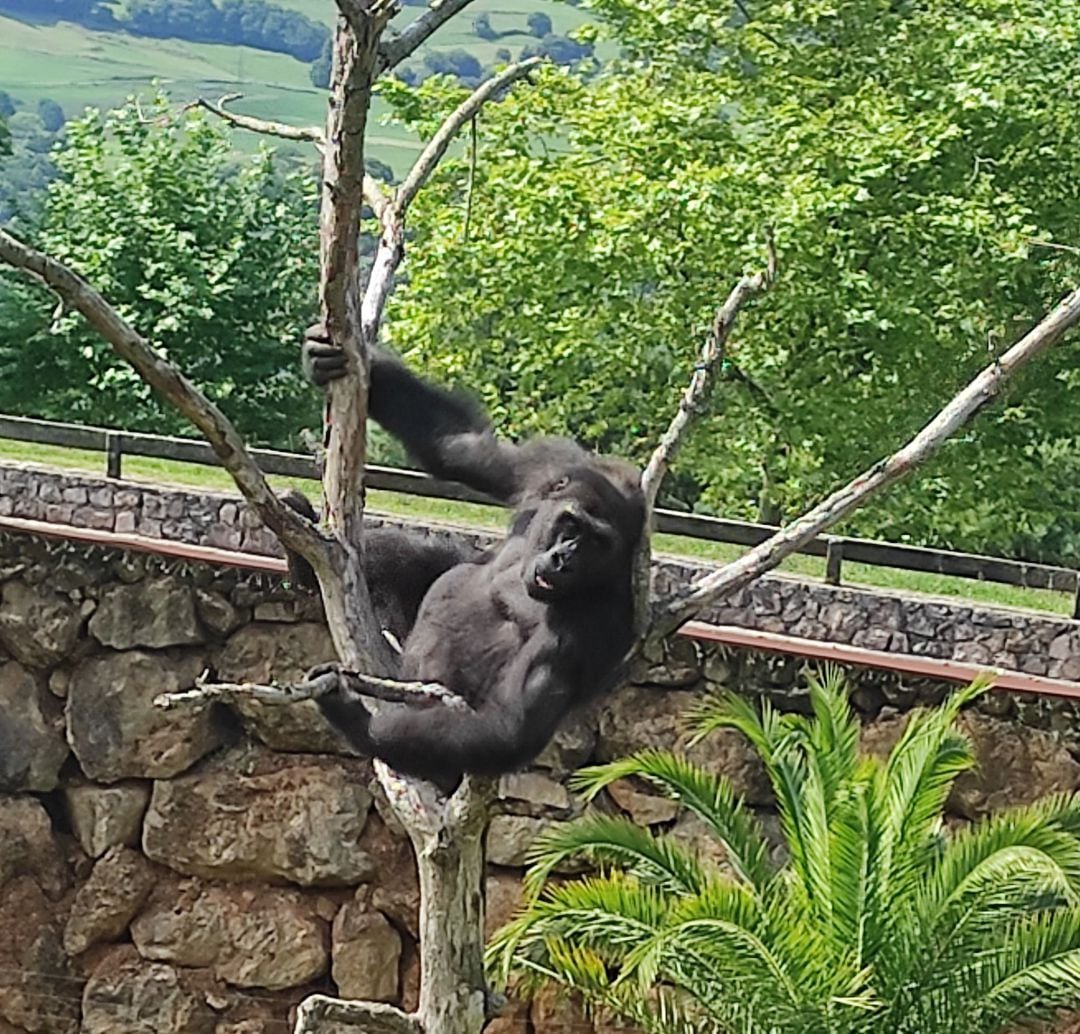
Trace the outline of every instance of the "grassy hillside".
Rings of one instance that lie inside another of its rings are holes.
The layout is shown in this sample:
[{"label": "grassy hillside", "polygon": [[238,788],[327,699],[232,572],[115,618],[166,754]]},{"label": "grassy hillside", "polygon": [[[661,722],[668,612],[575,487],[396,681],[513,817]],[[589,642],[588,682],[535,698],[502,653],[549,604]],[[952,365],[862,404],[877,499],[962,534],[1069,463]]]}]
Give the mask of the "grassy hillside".
[{"label": "grassy hillside", "polygon": [[[30,107],[44,97],[57,101],[70,118],[87,106],[111,107],[157,80],[179,101],[237,91],[246,94],[241,109],[257,116],[301,124],[321,123],[325,113],[325,95],[311,85],[308,65],[293,58],[246,47],[143,38],[120,33],[91,31],[68,23],[30,23],[0,16],[0,88]],[[438,49],[464,48],[488,65],[502,46],[516,53],[533,39],[523,33],[495,41],[481,41],[471,33],[475,15],[486,11],[496,32],[524,27],[528,13],[542,9],[551,16],[556,33],[563,33],[587,20],[576,8],[549,0],[479,0],[442,30],[432,43]],[[414,140],[396,127],[375,127],[372,137],[373,155],[400,171],[417,146]],[[278,0],[285,5],[330,25],[335,7],[332,0]],[[420,13],[420,8],[409,7],[400,15],[404,21]]]}]

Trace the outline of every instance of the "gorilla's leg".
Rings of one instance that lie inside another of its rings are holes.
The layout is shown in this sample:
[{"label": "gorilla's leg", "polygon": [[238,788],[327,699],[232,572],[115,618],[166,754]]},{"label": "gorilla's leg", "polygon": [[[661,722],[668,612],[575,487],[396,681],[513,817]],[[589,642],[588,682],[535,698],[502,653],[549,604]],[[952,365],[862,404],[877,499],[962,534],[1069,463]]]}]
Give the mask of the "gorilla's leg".
[{"label": "gorilla's leg", "polygon": [[382,527],[367,531],[364,540],[364,570],[375,610],[383,628],[391,632],[399,643],[403,643],[413,627],[422,600],[433,583],[445,572],[463,563],[475,563],[484,559],[484,552],[463,536],[423,532],[400,528]]}]

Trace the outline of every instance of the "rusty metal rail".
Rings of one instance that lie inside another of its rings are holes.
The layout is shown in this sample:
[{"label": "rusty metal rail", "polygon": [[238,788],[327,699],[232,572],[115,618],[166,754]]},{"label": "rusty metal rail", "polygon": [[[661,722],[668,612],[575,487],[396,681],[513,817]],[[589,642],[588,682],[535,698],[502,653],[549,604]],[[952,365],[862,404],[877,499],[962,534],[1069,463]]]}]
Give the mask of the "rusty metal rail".
[{"label": "rusty metal rail", "polygon": [[[982,674],[993,675],[994,689],[1080,699],[1080,683],[991,666],[903,653],[896,653],[733,626],[723,626],[691,621],[682,627],[677,634],[696,640],[719,643],[730,647],[787,654],[848,665],[874,668],[943,681],[965,683]],[[181,542],[10,517],[0,517],[0,535],[8,533],[29,535],[84,544],[95,547],[147,553],[170,559],[283,575],[287,573],[287,564],[282,558],[239,552]]]}]

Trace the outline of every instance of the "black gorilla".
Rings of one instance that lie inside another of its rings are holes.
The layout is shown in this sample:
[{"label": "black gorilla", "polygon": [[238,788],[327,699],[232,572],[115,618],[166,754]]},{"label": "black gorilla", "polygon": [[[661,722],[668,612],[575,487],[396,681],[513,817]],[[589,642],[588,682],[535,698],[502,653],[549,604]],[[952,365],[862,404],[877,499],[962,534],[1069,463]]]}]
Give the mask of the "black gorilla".
[{"label": "black gorilla", "polygon": [[[382,758],[395,769],[428,779],[449,790],[465,772],[494,775],[518,769],[539,754],[571,708],[612,687],[633,637],[632,564],[643,527],[645,509],[637,470],[620,461],[598,457],[565,439],[537,439],[518,445],[496,440],[485,416],[470,402],[418,378],[381,348],[371,355],[369,415],[403,443],[410,455],[431,475],[467,485],[515,507],[505,541],[480,555],[467,547],[435,546],[401,532],[378,531],[366,538],[366,563],[377,614],[402,642],[401,678],[440,683],[472,705],[468,711],[435,702],[422,705],[381,705],[373,715],[360,698],[343,689],[318,701],[325,716],[360,752]],[[345,357],[314,327],[305,340],[304,365],[310,379],[321,387],[345,372]]]}]

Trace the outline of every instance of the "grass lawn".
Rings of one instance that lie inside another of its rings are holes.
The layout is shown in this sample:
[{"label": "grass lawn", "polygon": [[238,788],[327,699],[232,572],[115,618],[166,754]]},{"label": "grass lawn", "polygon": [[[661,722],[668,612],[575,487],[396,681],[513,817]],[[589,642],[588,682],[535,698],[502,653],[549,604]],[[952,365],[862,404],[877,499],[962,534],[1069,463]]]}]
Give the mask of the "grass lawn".
[{"label": "grass lawn", "polygon": [[[850,563],[843,564],[844,584],[963,599],[973,603],[1021,608],[1066,616],[1072,615],[1072,594],[1016,587],[937,575]],[[373,512],[480,527],[503,528],[507,514],[499,508],[372,490],[368,494],[368,505]],[[171,483],[205,490],[235,492],[231,479],[221,469],[138,457],[124,457],[124,475],[133,480]],[[103,454],[28,443],[0,440],[0,461],[34,462],[71,470],[103,474],[105,464]],[[653,542],[656,552],[684,558],[718,561],[732,560],[743,552],[741,547],[680,536],[658,535]],[[798,555],[789,558],[780,568],[785,573],[812,580],[824,578],[824,559]],[[318,490],[315,482],[271,477],[272,485],[296,487],[318,501]]]}]

